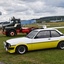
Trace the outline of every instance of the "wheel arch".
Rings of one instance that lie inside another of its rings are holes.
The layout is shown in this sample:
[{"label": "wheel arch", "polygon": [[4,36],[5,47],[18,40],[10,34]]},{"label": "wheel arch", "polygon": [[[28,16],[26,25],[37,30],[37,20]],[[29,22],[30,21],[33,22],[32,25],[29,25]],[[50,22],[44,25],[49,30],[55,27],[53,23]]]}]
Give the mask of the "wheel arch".
[{"label": "wheel arch", "polygon": [[6,32],[15,31],[16,33],[16,30],[14,29],[6,29]]},{"label": "wheel arch", "polygon": [[9,29],[9,33],[11,31],[17,32],[16,31],[15,29],[11,29],[10,31]]},{"label": "wheel arch", "polygon": [[64,42],[64,40],[61,40],[61,42],[60,40],[58,44],[62,42]]},{"label": "wheel arch", "polygon": [[57,48],[59,48],[59,44],[62,42],[64,42],[64,40],[63,40],[59,41],[59,42],[57,46]]}]

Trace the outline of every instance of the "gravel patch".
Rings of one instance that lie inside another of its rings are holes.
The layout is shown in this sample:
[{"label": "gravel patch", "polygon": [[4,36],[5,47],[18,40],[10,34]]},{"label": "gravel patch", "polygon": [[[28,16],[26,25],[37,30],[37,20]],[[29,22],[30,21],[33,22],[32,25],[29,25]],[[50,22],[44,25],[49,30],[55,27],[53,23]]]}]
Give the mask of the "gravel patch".
[{"label": "gravel patch", "polygon": [[2,62],[0,62],[0,64],[5,64]]}]

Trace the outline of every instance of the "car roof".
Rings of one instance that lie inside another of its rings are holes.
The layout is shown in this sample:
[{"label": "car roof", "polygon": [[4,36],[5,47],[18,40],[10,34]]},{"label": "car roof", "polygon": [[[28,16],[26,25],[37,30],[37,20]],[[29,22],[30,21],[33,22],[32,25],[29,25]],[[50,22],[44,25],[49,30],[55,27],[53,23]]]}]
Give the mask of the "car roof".
[{"label": "car roof", "polygon": [[33,31],[37,31],[48,30],[58,30],[54,28],[46,28],[44,29],[37,29]]}]

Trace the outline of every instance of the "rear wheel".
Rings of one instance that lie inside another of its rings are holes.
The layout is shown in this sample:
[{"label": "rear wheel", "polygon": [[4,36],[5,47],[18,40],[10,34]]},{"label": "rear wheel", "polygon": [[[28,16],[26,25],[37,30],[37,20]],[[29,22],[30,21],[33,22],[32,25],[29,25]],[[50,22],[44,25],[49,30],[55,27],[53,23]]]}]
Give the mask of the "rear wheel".
[{"label": "rear wheel", "polygon": [[12,31],[9,32],[9,36],[15,36],[16,34],[16,32],[12,30]]},{"label": "rear wheel", "polygon": [[58,48],[62,49],[63,51],[64,47],[64,40],[62,43],[61,41],[58,45]]},{"label": "rear wheel", "polygon": [[25,46],[18,46],[16,50],[17,53],[22,54],[26,53],[27,49],[27,47]]}]

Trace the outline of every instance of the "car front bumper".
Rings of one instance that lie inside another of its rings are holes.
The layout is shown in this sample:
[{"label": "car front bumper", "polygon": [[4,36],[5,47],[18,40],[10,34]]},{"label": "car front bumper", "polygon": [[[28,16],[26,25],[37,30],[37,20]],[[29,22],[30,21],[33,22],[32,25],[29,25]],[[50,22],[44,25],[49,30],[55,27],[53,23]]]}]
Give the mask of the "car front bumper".
[{"label": "car front bumper", "polygon": [[15,53],[15,45],[8,47],[6,42],[4,42],[4,47],[7,52],[11,53]]}]

